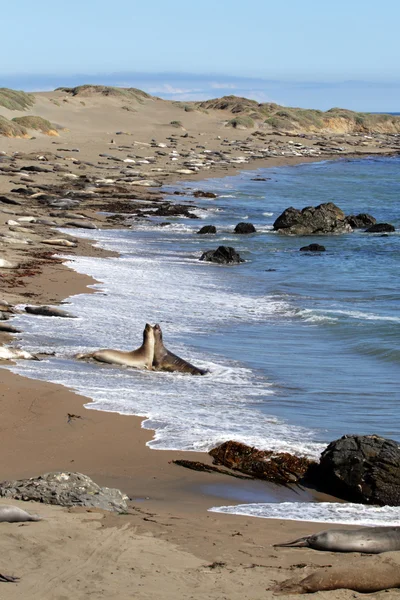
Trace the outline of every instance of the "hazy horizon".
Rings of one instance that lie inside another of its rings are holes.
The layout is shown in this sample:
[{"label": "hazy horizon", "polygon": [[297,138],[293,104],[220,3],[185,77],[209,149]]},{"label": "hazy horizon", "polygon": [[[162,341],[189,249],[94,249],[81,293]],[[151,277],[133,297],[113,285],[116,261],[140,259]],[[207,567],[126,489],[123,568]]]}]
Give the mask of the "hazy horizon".
[{"label": "hazy horizon", "polygon": [[248,98],[261,102],[274,102],[281,105],[326,110],[337,106],[363,112],[400,112],[400,82],[392,81],[385,82],[361,81],[312,81],[280,80],[234,76],[221,74],[214,75],[187,73],[149,73],[121,72],[117,73],[61,75],[49,74],[11,75],[0,77],[0,85],[30,92],[51,91],[59,87],[72,87],[84,84],[110,85],[120,87],[137,87],[152,95],[166,99],[183,101],[204,100],[231,94]]}]

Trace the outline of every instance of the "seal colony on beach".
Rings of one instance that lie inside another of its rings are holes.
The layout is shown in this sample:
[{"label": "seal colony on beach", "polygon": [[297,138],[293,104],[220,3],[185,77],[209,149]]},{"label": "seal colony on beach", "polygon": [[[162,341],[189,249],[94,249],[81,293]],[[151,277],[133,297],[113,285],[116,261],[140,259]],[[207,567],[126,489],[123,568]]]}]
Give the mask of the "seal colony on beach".
[{"label": "seal colony on beach", "polygon": [[75,355],[77,359],[94,359],[100,362],[138,368],[144,368],[149,370],[175,372],[188,373],[194,375],[204,375],[207,371],[196,367],[168,350],[163,343],[162,331],[160,325],[156,324],[154,327],[147,323],[143,333],[143,343],[141,347],[131,352],[127,352],[111,349],[102,349],[91,353]]},{"label": "seal colony on beach", "polygon": [[383,526],[381,527],[366,527],[354,530],[338,529],[327,530],[319,533],[297,539],[287,543],[275,544],[274,547],[309,547],[317,550],[337,552],[360,552],[372,554],[400,550],[400,526]]}]

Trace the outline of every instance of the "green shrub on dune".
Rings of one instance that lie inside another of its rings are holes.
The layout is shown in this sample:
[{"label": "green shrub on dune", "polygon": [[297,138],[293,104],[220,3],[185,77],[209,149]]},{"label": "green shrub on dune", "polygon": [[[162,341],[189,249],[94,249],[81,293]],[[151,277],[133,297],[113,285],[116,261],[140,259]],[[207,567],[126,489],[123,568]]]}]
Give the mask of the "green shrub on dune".
[{"label": "green shrub on dune", "polygon": [[9,120],[2,116],[0,116],[0,135],[7,137],[28,137],[26,129],[22,126]]},{"label": "green shrub on dune", "polygon": [[35,103],[35,99],[32,95],[22,91],[18,91],[7,88],[0,88],[0,105],[10,110],[24,110],[30,107]]},{"label": "green shrub on dune", "polygon": [[41,132],[48,135],[58,135],[56,130],[57,126],[53,124],[49,121],[41,117],[37,116],[24,116],[22,117],[16,117],[12,119],[12,123],[13,122],[20,126],[24,128],[33,129]]},{"label": "green shrub on dune", "polygon": [[234,118],[229,121],[228,121],[227,125],[232,127],[234,128],[245,129],[254,127],[254,122],[252,118],[250,116],[246,115],[242,115]]}]

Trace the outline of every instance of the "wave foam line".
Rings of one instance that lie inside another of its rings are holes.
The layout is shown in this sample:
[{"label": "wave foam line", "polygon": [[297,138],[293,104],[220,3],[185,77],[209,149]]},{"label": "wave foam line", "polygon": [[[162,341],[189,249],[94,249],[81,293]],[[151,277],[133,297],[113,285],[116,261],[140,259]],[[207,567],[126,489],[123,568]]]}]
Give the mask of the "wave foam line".
[{"label": "wave foam line", "polygon": [[284,502],[282,503],[269,503],[247,504],[232,506],[211,507],[208,512],[220,513],[271,519],[290,520],[312,522],[373,526],[400,526],[400,515],[398,507],[386,506],[380,507],[349,503],[334,503],[324,502],[318,503]]}]

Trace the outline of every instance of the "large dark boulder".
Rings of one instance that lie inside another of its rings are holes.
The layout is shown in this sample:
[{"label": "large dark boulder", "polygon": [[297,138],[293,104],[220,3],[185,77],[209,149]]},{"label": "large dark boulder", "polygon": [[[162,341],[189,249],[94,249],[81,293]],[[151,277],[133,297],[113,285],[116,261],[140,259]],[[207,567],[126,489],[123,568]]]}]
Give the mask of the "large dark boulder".
[{"label": "large dark boulder", "polygon": [[215,250],[211,250],[204,252],[200,259],[202,261],[206,261],[221,264],[240,264],[244,261],[236,250],[232,247],[220,246]]},{"label": "large dark boulder", "polygon": [[235,235],[236,234],[248,234],[255,233],[256,229],[252,223],[246,223],[242,222],[237,224],[234,230]]},{"label": "large dark boulder", "polygon": [[368,228],[365,232],[370,233],[390,233],[395,231],[395,227],[391,224],[387,223],[377,223]]},{"label": "large dark boulder", "polygon": [[308,477],[308,472],[314,468],[315,464],[314,462],[304,457],[297,457],[288,453],[278,453],[271,451],[263,451],[235,441],[228,441],[213,449],[209,453],[214,459],[214,464],[221,464],[231,469],[236,470],[251,476],[284,485],[297,483]]},{"label": "large dark boulder", "polygon": [[300,248],[300,251],[307,252],[322,252],[326,251],[326,250],[325,246],[318,244],[314,243]]},{"label": "large dark boulder", "polygon": [[202,234],[200,235],[207,234],[216,234],[217,232],[216,227],[213,225],[204,225],[198,232],[197,230],[197,234]]},{"label": "large dark boulder", "polygon": [[353,230],[346,221],[346,217],[342,210],[333,203],[326,203],[313,207],[307,207],[301,210],[291,207],[285,210],[275,221],[273,226],[276,231],[283,234],[296,235],[327,234],[336,233],[334,234],[351,232]]},{"label": "large dark boulder", "polygon": [[321,490],[352,502],[368,504],[400,506],[400,446],[398,442],[375,435],[346,435],[338,440],[331,442],[321,456],[319,469],[318,486]]},{"label": "large dark boulder", "polygon": [[376,219],[372,216],[366,213],[361,213],[357,215],[352,215],[346,216],[346,222],[354,229],[369,227],[376,223]]},{"label": "large dark boulder", "polygon": [[128,497],[117,489],[100,487],[88,477],[80,473],[62,472],[51,472],[35,478],[11,481],[4,481],[0,483],[0,497],[11,498],[18,500],[33,501],[63,506],[79,506],[94,507],[109,511],[126,512],[128,508],[127,502]]}]

